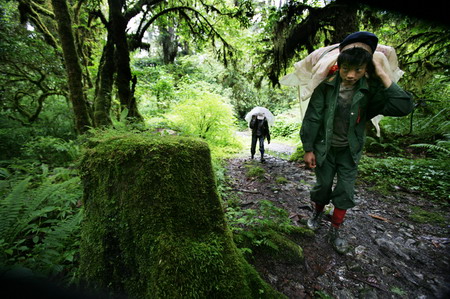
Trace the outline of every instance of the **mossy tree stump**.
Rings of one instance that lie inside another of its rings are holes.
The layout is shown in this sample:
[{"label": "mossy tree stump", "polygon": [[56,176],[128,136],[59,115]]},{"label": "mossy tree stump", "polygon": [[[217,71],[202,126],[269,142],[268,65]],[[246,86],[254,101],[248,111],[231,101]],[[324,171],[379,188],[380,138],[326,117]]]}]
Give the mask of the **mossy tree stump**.
[{"label": "mossy tree stump", "polygon": [[209,149],[206,143],[196,139],[176,137],[156,137],[140,134],[127,134],[103,140],[87,150],[81,164],[81,169],[84,193],[85,218],[82,227],[80,278],[92,287],[135,298],[279,298],[283,296],[272,289],[244,259],[233,242],[231,234],[227,227],[215,184]]}]

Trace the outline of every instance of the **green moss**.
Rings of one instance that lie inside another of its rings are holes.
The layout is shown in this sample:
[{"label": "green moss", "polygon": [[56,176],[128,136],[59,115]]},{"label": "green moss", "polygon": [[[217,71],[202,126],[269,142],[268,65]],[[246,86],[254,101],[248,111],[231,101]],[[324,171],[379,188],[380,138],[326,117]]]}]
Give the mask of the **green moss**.
[{"label": "green moss", "polygon": [[107,289],[114,294],[124,294],[130,297],[143,298],[258,298],[262,292],[265,298],[279,298],[283,296],[272,289],[242,257],[236,247],[226,224],[216,188],[209,149],[206,143],[197,139],[170,136],[156,137],[143,134],[123,133],[93,140],[86,150],[80,166],[84,189],[85,218],[82,229],[80,276],[93,287]]},{"label": "green moss", "polygon": [[285,234],[269,228],[267,228],[262,231],[248,231],[237,236],[239,248],[246,248],[245,252],[249,251],[253,254],[266,256],[272,259],[275,259],[280,262],[285,263],[302,263],[304,259],[303,250],[298,244],[293,241]]},{"label": "green moss", "polygon": [[275,182],[278,184],[285,184],[289,182],[287,178],[286,180],[286,178],[281,176],[277,176],[275,179]]},{"label": "green moss", "polygon": [[277,250],[271,250],[273,256],[279,259],[284,262],[293,263],[298,263],[303,262],[304,257],[303,254],[303,249],[297,244],[288,238],[283,234],[277,232],[271,229],[269,238],[276,246]]},{"label": "green moss", "polygon": [[409,216],[409,218],[415,222],[420,223],[424,223],[435,224],[443,226],[446,225],[446,218],[437,212],[432,212],[426,211],[422,209],[419,207],[412,207],[412,211]]},{"label": "green moss", "polygon": [[303,148],[302,145],[298,145],[295,151],[290,157],[289,161],[298,162],[302,162],[305,153]]},{"label": "green moss", "polygon": [[264,179],[264,176],[266,173],[265,169],[260,166],[250,165],[245,165],[247,168],[247,176],[251,178],[256,178],[260,180]]},{"label": "green moss", "polygon": [[311,229],[304,227],[296,226],[292,226],[292,227],[290,230],[290,235],[291,235],[297,238],[307,238],[314,237],[315,235],[314,231],[311,230]]}]

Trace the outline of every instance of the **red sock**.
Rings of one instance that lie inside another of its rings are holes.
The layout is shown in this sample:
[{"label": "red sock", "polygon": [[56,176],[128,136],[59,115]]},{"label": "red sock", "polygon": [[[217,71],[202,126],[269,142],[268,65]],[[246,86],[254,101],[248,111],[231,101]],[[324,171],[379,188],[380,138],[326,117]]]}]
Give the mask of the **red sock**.
[{"label": "red sock", "polygon": [[325,205],[323,205],[315,203],[315,208],[316,212],[320,213],[321,212],[324,210]]},{"label": "red sock", "polygon": [[334,210],[331,220],[333,226],[337,228],[341,225],[343,221],[347,210],[340,209],[335,207]]}]

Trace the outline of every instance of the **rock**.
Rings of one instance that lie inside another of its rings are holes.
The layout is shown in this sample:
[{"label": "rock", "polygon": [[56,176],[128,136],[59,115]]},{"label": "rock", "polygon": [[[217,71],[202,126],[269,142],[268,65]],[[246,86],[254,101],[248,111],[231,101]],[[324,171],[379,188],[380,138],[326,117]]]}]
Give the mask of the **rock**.
[{"label": "rock", "polygon": [[425,279],[424,278],[424,275],[421,273],[414,271],[413,270],[413,274],[418,278],[421,280]]},{"label": "rock", "polygon": [[408,239],[407,241],[406,239],[405,246],[410,247],[415,246],[413,245],[417,242],[416,241],[412,239]]},{"label": "rock", "polygon": [[275,275],[269,273],[268,275],[268,279],[271,284],[272,282],[272,284],[277,282],[278,281],[278,277]]},{"label": "rock", "polygon": [[389,256],[396,255],[406,260],[410,260],[410,257],[406,254],[393,242],[383,238],[379,238],[375,240],[375,243],[379,246],[381,251],[387,255]]},{"label": "rock", "polygon": [[366,249],[367,248],[361,245],[360,245],[356,247],[355,250],[355,254],[358,255],[359,255],[363,254]]}]

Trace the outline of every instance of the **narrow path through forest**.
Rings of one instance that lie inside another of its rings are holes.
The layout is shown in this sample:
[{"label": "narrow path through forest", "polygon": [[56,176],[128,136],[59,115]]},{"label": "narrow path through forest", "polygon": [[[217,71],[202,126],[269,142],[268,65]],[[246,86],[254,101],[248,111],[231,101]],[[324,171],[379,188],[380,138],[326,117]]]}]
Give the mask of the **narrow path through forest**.
[{"label": "narrow path through forest", "polygon": [[[387,195],[378,195],[361,183],[356,188],[357,207],[349,210],[342,230],[352,249],[345,255],[338,255],[324,239],[330,223],[325,219],[313,238],[306,238],[298,241],[304,250],[305,260],[303,264],[291,264],[256,256],[252,262],[263,278],[281,292],[292,298],[450,298],[450,245],[448,219],[450,214],[448,209],[440,211],[447,217],[447,226],[415,223],[408,218],[412,207],[419,206],[425,210],[436,210],[433,204],[417,197],[418,195],[400,191]],[[256,206],[260,200],[270,200],[277,206],[287,210],[294,224],[303,226],[312,211],[309,196],[309,191],[315,180],[313,172],[300,163],[287,161],[276,154],[266,156],[266,163],[260,163],[258,151],[254,160],[250,160],[250,138],[248,132],[238,133],[244,143],[245,148],[243,153],[230,160],[227,169],[227,174],[230,178],[230,189],[238,197],[243,208],[251,208]],[[261,166],[266,172],[263,180],[249,178],[246,172],[249,164]],[[270,145],[265,144],[269,151],[288,154],[294,151],[294,147],[273,141]],[[279,177],[285,177],[283,185],[276,182]]]}]

